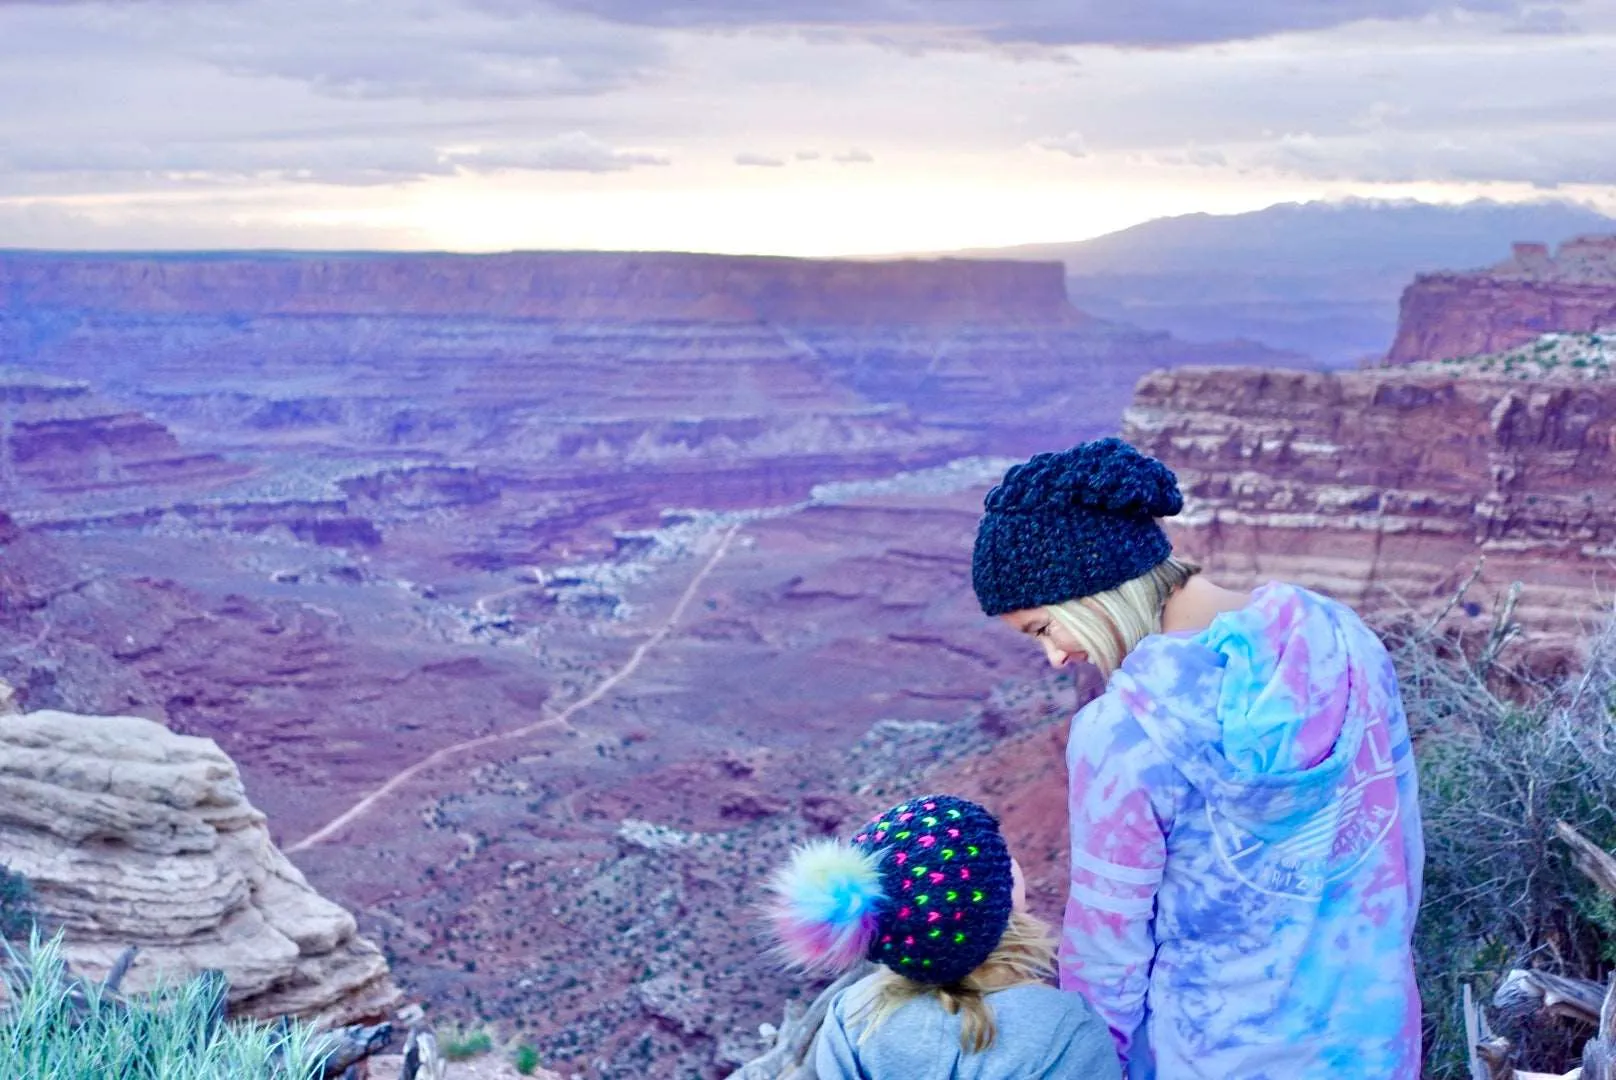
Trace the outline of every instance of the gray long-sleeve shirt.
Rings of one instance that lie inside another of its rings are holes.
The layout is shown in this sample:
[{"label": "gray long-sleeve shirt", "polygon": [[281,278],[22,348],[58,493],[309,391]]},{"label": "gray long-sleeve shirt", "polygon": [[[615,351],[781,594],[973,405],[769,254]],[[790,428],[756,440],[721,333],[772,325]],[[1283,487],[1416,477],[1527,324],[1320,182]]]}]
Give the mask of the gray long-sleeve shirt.
[{"label": "gray long-sleeve shirt", "polygon": [[815,1045],[814,1068],[821,1080],[1121,1080],[1120,1066],[1110,1032],[1081,996],[1042,985],[1023,985],[992,992],[987,997],[998,1032],[994,1045],[981,1053],[965,1053],[960,1044],[961,1016],[949,1014],[933,997],[919,997],[903,1005],[861,1043],[858,1038],[863,1028],[862,1005],[877,985],[879,974],[864,979],[839,994],[831,1006]]}]

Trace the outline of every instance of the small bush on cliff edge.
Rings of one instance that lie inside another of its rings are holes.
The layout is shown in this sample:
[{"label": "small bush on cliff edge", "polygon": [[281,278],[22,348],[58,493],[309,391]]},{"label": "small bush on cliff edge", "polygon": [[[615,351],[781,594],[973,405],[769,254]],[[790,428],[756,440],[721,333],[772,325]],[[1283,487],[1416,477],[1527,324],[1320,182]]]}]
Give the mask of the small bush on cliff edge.
[{"label": "small bush on cliff edge", "polygon": [[95,986],[87,986],[85,1001],[75,1003],[63,960],[60,936],[43,941],[35,931],[25,951],[7,948],[0,958],[8,1004],[0,1014],[0,1056],[5,1080],[207,1080],[311,1080],[322,1072],[320,1058],[311,1045],[311,1030],[295,1024],[273,1029],[261,1025],[221,1023],[223,985],[202,979],[120,1003],[101,1000]]},{"label": "small bush on cliff edge", "polygon": [[[1513,633],[1507,602],[1486,641],[1470,643],[1441,637],[1430,628],[1387,634],[1402,677],[1403,696],[1417,747],[1427,854],[1424,901],[1416,936],[1416,956],[1425,1023],[1426,1078],[1468,1080],[1466,1041],[1459,1002],[1466,981],[1485,1002],[1510,968],[1533,967],[1568,976],[1604,981],[1616,956],[1616,910],[1573,865],[1568,850],[1553,834],[1556,820],[1565,820],[1607,851],[1616,847],[1616,620],[1595,634],[1584,671],[1547,681],[1507,669],[1499,659]],[[1494,1024],[1536,1068],[1563,1071],[1577,1064],[1578,1045],[1591,1032],[1566,1022],[1496,1017]]]},{"label": "small bush on cliff edge", "polygon": [[513,1053],[512,1058],[513,1064],[519,1074],[525,1076],[532,1075],[537,1069],[541,1061],[538,1051],[529,1044],[523,1043],[518,1046]]},{"label": "small bush on cliff edge", "polygon": [[445,1058],[451,1061],[460,1061],[491,1052],[495,1046],[492,1034],[485,1029],[468,1029],[466,1030],[452,1030],[444,1034],[440,1041]]}]

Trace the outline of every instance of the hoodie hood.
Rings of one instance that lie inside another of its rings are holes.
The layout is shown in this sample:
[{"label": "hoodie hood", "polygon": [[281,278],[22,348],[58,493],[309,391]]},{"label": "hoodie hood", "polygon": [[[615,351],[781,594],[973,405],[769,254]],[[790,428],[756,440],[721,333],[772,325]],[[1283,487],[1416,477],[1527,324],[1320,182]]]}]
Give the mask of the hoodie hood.
[{"label": "hoodie hood", "polygon": [[1160,634],[1141,642],[1113,677],[1111,687],[1155,743],[1205,799],[1212,810],[1262,840],[1272,842],[1323,824],[1320,819],[1339,800],[1343,779],[1358,756],[1368,721],[1381,702],[1363,673],[1365,660],[1386,660],[1383,646],[1349,609],[1305,589],[1278,583],[1257,588],[1246,608],[1218,615],[1207,629],[1197,634]]}]

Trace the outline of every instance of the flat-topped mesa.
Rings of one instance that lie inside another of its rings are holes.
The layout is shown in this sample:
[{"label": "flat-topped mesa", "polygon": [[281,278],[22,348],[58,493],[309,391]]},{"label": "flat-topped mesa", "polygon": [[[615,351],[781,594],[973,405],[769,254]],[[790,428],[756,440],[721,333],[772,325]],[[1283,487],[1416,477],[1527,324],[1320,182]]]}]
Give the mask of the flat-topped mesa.
[{"label": "flat-topped mesa", "polygon": [[1421,274],[1403,293],[1397,335],[1387,358],[1392,365],[1497,352],[1516,346],[1547,332],[1587,332],[1616,328],[1616,235],[1593,235],[1567,240],[1551,256],[1547,244],[1516,243],[1511,257],[1494,266],[1476,271]]},{"label": "flat-topped mesa", "polygon": [[359,935],[353,915],[317,894],[272,842],[263,815],[248,802],[236,766],[211,740],[177,735],[150,720],[41,711],[0,717],[0,858],[29,882],[45,925],[63,929],[67,956],[76,969],[99,979],[127,945],[140,950],[122,988],[133,993],[207,969],[221,969],[229,979],[231,1012],[264,1020],[289,1014],[328,1026],[387,1016],[403,999],[377,946]]},{"label": "flat-topped mesa", "polygon": [[[1484,606],[1514,580],[1525,584],[1518,612],[1545,655],[1573,652],[1599,606],[1598,582],[1616,556],[1616,378],[1530,378],[1480,370],[1459,378],[1446,366],[1329,373],[1268,371],[1248,368],[1185,368],[1146,376],[1125,419],[1124,436],[1178,471],[1188,499],[1185,513],[1170,523],[1176,544],[1217,578],[1240,588],[1278,578],[1321,589],[1358,606],[1372,617],[1439,608],[1484,555],[1486,572],[1471,599]],[[1490,611],[1466,609],[1481,627]]]},{"label": "flat-topped mesa", "polygon": [[62,254],[0,251],[0,313],[42,308],[129,313],[352,315],[395,314],[537,318],[779,322],[833,325],[1032,322],[1062,324],[1086,319],[1068,303],[1061,264],[956,259],[865,261],[664,253],[546,252],[479,255],[431,254]]}]

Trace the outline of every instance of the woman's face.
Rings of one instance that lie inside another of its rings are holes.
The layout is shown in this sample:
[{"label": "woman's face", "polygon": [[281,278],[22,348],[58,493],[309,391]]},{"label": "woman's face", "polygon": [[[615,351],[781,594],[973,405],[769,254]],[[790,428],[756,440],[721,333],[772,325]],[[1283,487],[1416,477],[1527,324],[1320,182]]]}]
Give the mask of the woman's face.
[{"label": "woman's face", "polygon": [[1026,889],[1024,875],[1018,862],[1012,857],[1011,862],[1012,882],[1012,912],[1026,912]]},{"label": "woman's face", "polygon": [[1087,662],[1089,657],[1066,628],[1056,620],[1046,608],[1029,608],[1008,613],[999,617],[1014,629],[1033,638],[1039,643],[1051,665],[1058,669],[1074,662]]}]

